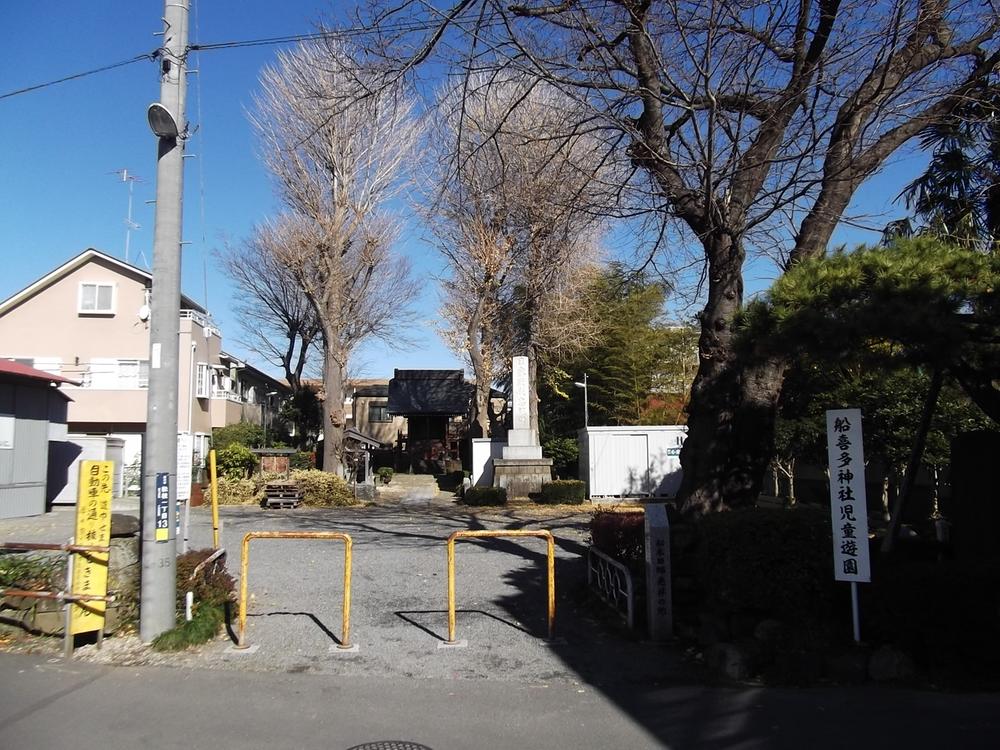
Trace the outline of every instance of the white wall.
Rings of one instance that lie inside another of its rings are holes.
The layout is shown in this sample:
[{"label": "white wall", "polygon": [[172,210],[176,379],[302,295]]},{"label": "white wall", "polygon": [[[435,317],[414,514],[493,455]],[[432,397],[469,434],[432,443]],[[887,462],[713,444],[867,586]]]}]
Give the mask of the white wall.
[{"label": "white wall", "polygon": [[587,483],[588,497],[675,497],[680,484],[681,472],[679,453],[688,429],[684,425],[663,426],[609,427],[589,427],[579,431],[578,440],[580,447],[580,477]]},{"label": "white wall", "polygon": [[498,441],[487,438],[472,438],[471,480],[472,486],[493,486],[493,468],[492,459],[502,457],[502,449],[507,444],[503,441]]}]

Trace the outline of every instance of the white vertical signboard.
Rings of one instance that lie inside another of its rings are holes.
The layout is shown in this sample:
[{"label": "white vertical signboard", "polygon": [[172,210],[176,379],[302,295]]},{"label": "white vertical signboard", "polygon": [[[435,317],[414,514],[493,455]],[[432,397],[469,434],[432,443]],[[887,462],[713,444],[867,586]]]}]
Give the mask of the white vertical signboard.
[{"label": "white vertical signboard", "polygon": [[861,419],[860,409],[843,409],[826,411],[827,425],[835,579],[840,581],[870,582],[866,491]]},{"label": "white vertical signboard", "polygon": [[177,485],[176,496],[178,501],[186,501],[190,499],[193,468],[193,438],[190,433],[182,432],[177,435]]},{"label": "white vertical signboard", "polygon": [[851,582],[855,640],[860,641],[856,583],[870,581],[870,574],[865,474],[861,412],[858,408],[826,411],[830,484],[834,571],[835,580]]}]

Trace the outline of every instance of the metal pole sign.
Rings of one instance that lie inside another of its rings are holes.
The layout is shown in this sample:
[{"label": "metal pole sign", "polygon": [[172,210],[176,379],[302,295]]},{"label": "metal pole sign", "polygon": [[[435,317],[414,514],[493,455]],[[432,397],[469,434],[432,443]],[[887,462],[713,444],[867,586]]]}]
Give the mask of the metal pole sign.
[{"label": "metal pole sign", "polygon": [[858,582],[870,582],[870,571],[864,458],[862,432],[862,415],[858,408],[826,411],[830,482],[834,572],[835,580],[851,582],[852,586],[852,603],[855,641],[860,641],[860,634],[856,586]]}]

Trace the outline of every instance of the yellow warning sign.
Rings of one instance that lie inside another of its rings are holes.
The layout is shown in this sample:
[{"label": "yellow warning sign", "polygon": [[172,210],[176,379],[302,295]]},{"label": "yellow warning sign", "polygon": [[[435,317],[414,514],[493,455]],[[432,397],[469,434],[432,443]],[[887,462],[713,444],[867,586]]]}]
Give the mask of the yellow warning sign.
[{"label": "yellow warning sign", "polygon": [[[113,461],[82,461],[81,465],[77,509],[75,543],[81,545],[108,546],[110,541],[111,515],[111,503],[113,487]],[[82,552],[73,554],[73,594],[103,596],[107,594],[109,553],[101,552]],[[103,629],[106,603],[99,601],[75,602],[71,607],[70,633],[74,634]]]}]

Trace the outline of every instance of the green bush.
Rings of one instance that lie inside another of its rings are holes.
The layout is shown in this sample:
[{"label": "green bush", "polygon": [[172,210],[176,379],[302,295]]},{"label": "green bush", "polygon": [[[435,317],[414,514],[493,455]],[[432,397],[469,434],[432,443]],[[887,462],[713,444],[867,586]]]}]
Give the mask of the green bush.
[{"label": "green bush", "polygon": [[176,567],[177,584],[176,588],[177,606],[180,618],[184,615],[186,591],[193,591],[194,607],[209,605],[221,607],[234,599],[235,581],[227,571],[224,556],[205,566],[192,581],[191,577],[197,567],[216,551],[207,547],[206,549],[191,550],[178,556]]},{"label": "green bush", "polygon": [[258,504],[264,499],[263,483],[255,478],[228,478],[223,476],[218,479],[218,501],[220,505],[239,505]]},{"label": "green bush", "polygon": [[311,470],[298,470],[291,472],[291,478],[303,491],[303,504],[316,507],[345,506],[357,504],[351,489],[345,480],[339,476],[328,472],[313,469]]},{"label": "green bush", "polygon": [[155,651],[181,651],[193,645],[198,645],[212,640],[219,632],[225,621],[225,614],[223,609],[219,607],[207,606],[198,609],[192,616],[192,621],[184,621],[175,627],[158,635],[151,643]]},{"label": "green bush", "polygon": [[539,502],[550,504],[582,504],[586,498],[586,483],[578,480],[556,480],[542,485]]},{"label": "green bush", "polygon": [[293,470],[299,469],[304,470],[315,469],[315,453],[307,451],[300,451],[291,455],[289,459],[289,468]]},{"label": "green bush", "polygon": [[264,431],[262,426],[248,422],[241,422],[214,429],[212,439],[213,446],[217,451],[237,443],[245,447],[258,448],[264,445]]},{"label": "green bush", "polygon": [[386,466],[384,466],[377,469],[376,473],[380,480],[384,484],[388,484],[391,480],[394,474],[393,468]]},{"label": "green bush", "polygon": [[32,591],[59,591],[65,587],[65,557],[61,555],[44,555],[21,552],[1,552],[0,557],[0,588],[15,588]]},{"label": "green bush", "polygon": [[695,574],[704,603],[713,611],[725,616],[737,613],[775,618],[796,624],[829,622],[839,608],[838,592],[833,578],[830,516],[826,510],[800,508],[789,510],[751,508],[707,515],[696,523]]},{"label": "green bush", "polygon": [[244,478],[252,471],[257,462],[257,457],[251,450],[241,443],[232,443],[223,448],[216,451],[216,464],[219,475],[228,478]]},{"label": "green bush", "polygon": [[505,488],[493,487],[472,487],[465,490],[462,501],[465,505],[474,506],[489,506],[506,504],[507,500],[507,492]]},{"label": "green bush", "polygon": [[[157,636],[152,643],[154,649],[161,651],[176,651],[209,641],[217,635],[224,624],[227,604],[233,601],[235,594],[235,582],[226,569],[223,557],[207,565],[194,576],[196,567],[215,552],[211,548],[186,552],[177,558],[176,571],[176,604],[178,623],[176,627]],[[186,595],[189,590],[193,593],[192,620],[186,620]]]},{"label": "green bush", "polygon": [[645,559],[645,528],[644,515],[641,511],[627,512],[608,510],[600,510],[593,513],[589,524],[591,544],[602,552],[623,563],[633,572],[642,571]]},{"label": "green bush", "polygon": [[558,478],[577,477],[579,469],[578,463],[579,459],[579,446],[576,437],[550,436],[542,440],[542,447],[544,455],[553,459],[553,470]]}]

